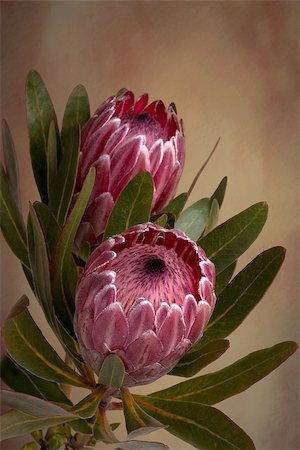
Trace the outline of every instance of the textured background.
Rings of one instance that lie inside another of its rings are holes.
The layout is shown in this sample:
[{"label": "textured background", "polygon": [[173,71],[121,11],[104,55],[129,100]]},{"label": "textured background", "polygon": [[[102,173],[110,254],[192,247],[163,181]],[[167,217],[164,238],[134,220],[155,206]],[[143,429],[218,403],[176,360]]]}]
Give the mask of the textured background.
[{"label": "textured background", "polygon": [[[191,201],[210,194],[224,175],[229,176],[228,188],[220,219],[224,220],[259,200],[267,200],[270,208],[269,219],[260,237],[241,260],[241,267],[260,252],[275,245],[284,245],[288,251],[283,268],[261,303],[238,330],[232,334],[231,348],[220,361],[209,367],[208,371],[225,365],[259,348],[270,346],[283,340],[299,340],[299,118],[299,70],[299,3],[287,2],[33,2],[2,2],[2,114],[7,119],[13,133],[19,159],[24,213],[28,212],[28,201],[38,199],[30,166],[26,125],[24,86],[27,72],[32,68],[40,72],[51,94],[60,122],[68,95],[76,84],[83,83],[89,92],[92,112],[103,99],[125,86],[139,95],[148,90],[151,99],[162,98],[167,104],[175,100],[180,115],[184,118],[187,138],[187,162],[180,186],[181,191],[188,188],[191,179],[220,135],[221,141],[218,150],[196,186]],[[259,449],[299,449],[299,399],[297,395],[299,384],[299,356],[294,356],[286,364],[243,394],[220,404],[220,408],[249,433]],[[4,241],[2,249],[2,317],[6,316],[13,303],[25,292],[32,300],[32,313],[42,326],[50,342],[54,341],[27,286],[20,267]],[[156,440],[163,439],[172,450],[192,448],[163,431],[150,437]],[[175,378],[165,377],[152,387],[142,388],[143,393],[175,382]],[[3,443],[3,450],[20,448],[19,441]]]}]

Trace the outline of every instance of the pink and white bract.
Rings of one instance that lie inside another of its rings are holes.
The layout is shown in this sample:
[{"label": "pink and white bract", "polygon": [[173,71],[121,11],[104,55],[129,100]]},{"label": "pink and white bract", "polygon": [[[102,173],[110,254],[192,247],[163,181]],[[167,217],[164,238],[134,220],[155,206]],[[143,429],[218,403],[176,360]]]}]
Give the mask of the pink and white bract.
[{"label": "pink and white bract", "polygon": [[121,96],[108,98],[98,109],[85,126],[82,132],[79,165],[76,187],[76,192],[80,191],[86,176],[91,166],[96,166],[96,180],[90,200],[77,236],[77,244],[88,240],[93,245],[97,243],[97,239],[102,235],[106,225],[108,217],[121,192],[129,181],[140,172],[147,171],[151,173],[154,183],[154,194],[152,208],[152,212],[159,212],[173,197],[183,169],[185,154],[185,148],[182,124],[172,107],[166,108],[162,100],[156,100],[148,105],[148,94],[144,94],[135,103],[133,92],[125,91]]},{"label": "pink and white bract", "polygon": [[111,353],[117,354],[123,360],[126,370],[125,385],[130,386],[150,383],[170,371],[184,354],[201,337],[213,311],[216,299],[214,291],[215,277],[215,269],[213,263],[208,260],[203,250],[179,230],[167,230],[151,223],[134,226],[120,235],[114,236],[101,244],[91,255],[82,274],[77,287],[74,327],[84,360],[97,374],[105,357]]}]

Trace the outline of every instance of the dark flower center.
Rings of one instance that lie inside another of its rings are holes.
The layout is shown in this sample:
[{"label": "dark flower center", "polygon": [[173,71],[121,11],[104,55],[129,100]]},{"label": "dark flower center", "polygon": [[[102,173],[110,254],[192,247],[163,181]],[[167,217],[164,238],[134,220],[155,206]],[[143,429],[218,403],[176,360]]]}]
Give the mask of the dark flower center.
[{"label": "dark flower center", "polygon": [[138,114],[133,114],[129,113],[124,115],[120,121],[129,125],[128,137],[136,135],[144,135],[146,139],[146,144],[149,149],[155,141],[163,136],[163,131],[161,127],[159,122],[152,117],[152,116],[145,112]]},{"label": "dark flower center", "polygon": [[165,262],[162,259],[154,257],[149,259],[145,262],[145,268],[148,273],[156,276],[161,274],[165,272],[166,266]]}]

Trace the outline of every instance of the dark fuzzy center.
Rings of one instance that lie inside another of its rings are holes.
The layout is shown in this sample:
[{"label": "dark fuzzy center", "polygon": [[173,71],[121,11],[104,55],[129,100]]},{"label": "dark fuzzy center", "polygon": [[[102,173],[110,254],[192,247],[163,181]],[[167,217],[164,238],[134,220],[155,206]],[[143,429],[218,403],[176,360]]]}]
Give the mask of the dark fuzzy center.
[{"label": "dark fuzzy center", "polygon": [[149,259],[145,262],[145,268],[148,273],[156,276],[164,273],[166,268],[166,264],[165,263],[162,259],[154,257]]}]

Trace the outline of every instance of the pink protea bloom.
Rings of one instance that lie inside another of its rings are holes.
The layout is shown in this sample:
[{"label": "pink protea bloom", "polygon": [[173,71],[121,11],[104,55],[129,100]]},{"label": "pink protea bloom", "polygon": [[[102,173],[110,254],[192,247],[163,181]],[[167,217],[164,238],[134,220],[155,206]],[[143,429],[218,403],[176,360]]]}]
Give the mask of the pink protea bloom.
[{"label": "pink protea bloom", "polygon": [[151,223],[133,227],[119,235],[110,238],[99,246],[89,258],[78,284],[76,294],[76,308],[74,326],[83,357],[89,366],[98,374],[104,358],[109,354],[115,353],[123,360],[126,370],[125,385],[130,386],[149,383],[169,372],[183,355],[201,337],[213,311],[216,299],[214,292],[215,270],[213,263],[208,260],[203,250],[179,230],[167,230]]},{"label": "pink protea bloom", "polygon": [[152,207],[152,212],[159,212],[173,197],[183,169],[185,155],[184,136],[182,124],[172,107],[166,108],[162,100],[156,100],[148,105],[148,94],[144,94],[135,102],[133,92],[126,91],[119,97],[114,96],[109,98],[99,107],[83,129],[81,139],[79,166],[76,187],[78,193],[91,166],[96,166],[96,181],[77,238],[77,242],[89,241],[93,244],[97,243],[105,228],[108,217],[121,192],[129,181],[140,172],[147,171],[152,175],[154,183],[154,195]]}]

